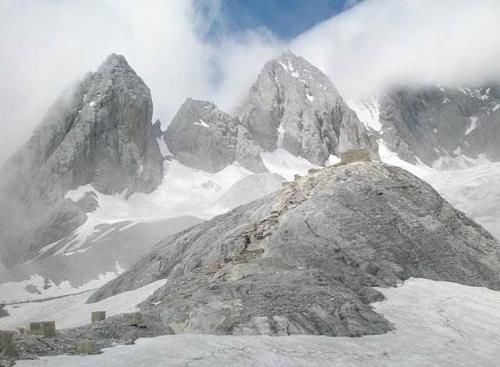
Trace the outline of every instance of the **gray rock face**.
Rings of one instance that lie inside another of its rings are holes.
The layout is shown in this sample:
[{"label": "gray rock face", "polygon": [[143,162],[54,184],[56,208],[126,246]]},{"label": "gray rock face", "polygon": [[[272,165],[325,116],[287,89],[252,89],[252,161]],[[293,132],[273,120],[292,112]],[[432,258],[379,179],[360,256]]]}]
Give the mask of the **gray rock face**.
[{"label": "gray rock face", "polygon": [[374,140],[369,138],[369,133],[354,113],[346,104],[328,77],[305,59],[287,51],[279,59],[267,62],[239,112],[240,119],[261,148],[267,151],[272,151],[281,146],[294,155],[303,157],[314,164],[323,165],[332,153],[338,156],[343,152],[351,149],[368,148],[375,159],[378,149]]},{"label": "gray rock face", "polygon": [[[110,194],[127,190],[128,195],[136,191],[149,192],[158,187],[162,177],[162,156],[154,136],[151,122],[152,102],[149,89],[128,64],[123,56],[112,54],[101,66],[97,72],[88,74],[83,80],[59,98],[30,139],[1,169],[0,198],[2,205],[2,214],[7,217],[0,225],[0,235],[3,246],[2,258],[9,257],[10,261],[24,253],[26,247],[42,247],[48,243],[37,238],[26,243],[24,232],[30,237],[39,228],[46,224],[48,212],[51,217],[67,216],[68,212],[63,203],[63,196],[70,189],[90,183],[100,192]],[[60,209],[63,214],[55,214]],[[20,241],[25,244],[17,246]]]},{"label": "gray rock face", "polygon": [[260,151],[244,127],[240,125],[238,119],[233,117],[217,108],[213,103],[191,99],[187,99],[181,107],[168,127],[164,136],[169,149],[180,162],[191,167],[211,172],[218,172],[236,160],[245,167],[256,172],[262,172],[266,171],[259,155]]},{"label": "gray rock face", "polygon": [[383,127],[383,136],[390,149],[397,152],[401,158],[413,163],[418,159],[427,164],[431,164],[441,157],[455,157],[464,153],[472,158],[484,153],[489,158],[495,160],[500,159],[500,149],[497,143],[500,136],[500,88],[497,84],[489,87],[477,88],[457,88],[429,87],[416,89],[402,88],[396,89],[386,94],[380,101],[380,121]]},{"label": "gray rock face", "polygon": [[161,242],[155,250],[128,271],[96,292],[89,301],[96,301],[117,293],[136,288],[161,278],[169,281],[140,307],[145,312],[160,316],[165,332],[172,330],[176,333],[252,334],[313,334],[354,336],[386,332],[391,328],[389,323],[369,307],[369,303],[383,298],[373,287],[392,286],[410,277],[419,277],[500,289],[500,244],[483,228],[452,207],[428,185],[404,170],[378,163],[362,162],[319,170],[296,180],[277,192],[196,226]]}]

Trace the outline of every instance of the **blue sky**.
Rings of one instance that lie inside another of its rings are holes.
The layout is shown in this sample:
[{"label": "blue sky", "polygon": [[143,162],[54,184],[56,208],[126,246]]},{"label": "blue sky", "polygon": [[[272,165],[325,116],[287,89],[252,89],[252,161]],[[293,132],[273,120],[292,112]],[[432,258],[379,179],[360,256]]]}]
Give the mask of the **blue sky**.
[{"label": "blue sky", "polygon": [[[307,30],[319,22],[326,20],[341,12],[358,1],[354,0],[221,0],[221,9],[225,24],[224,25],[226,32],[241,32],[250,29],[266,28],[271,31],[274,35],[283,40],[288,40]],[[214,29],[210,29],[210,35],[214,36]],[[203,0],[197,4],[203,5]],[[221,24],[214,24],[215,28]]]}]

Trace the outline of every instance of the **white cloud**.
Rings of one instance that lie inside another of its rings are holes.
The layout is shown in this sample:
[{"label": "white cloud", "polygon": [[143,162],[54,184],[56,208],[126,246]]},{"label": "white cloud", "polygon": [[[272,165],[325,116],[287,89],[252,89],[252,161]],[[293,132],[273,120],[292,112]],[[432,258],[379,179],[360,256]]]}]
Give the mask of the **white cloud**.
[{"label": "white cloud", "polygon": [[498,39],[500,32],[500,0],[365,0],[346,12],[318,25],[293,41],[293,48],[325,71],[345,94],[357,94],[397,83],[440,83],[447,84],[478,83],[494,79],[500,80],[500,43]]},{"label": "white cloud", "polygon": [[[106,57],[113,52],[124,54],[130,64],[151,88],[155,109],[155,117],[160,117],[165,124],[171,118],[185,98],[189,97],[215,100],[225,106],[244,88],[238,83],[250,83],[249,74],[242,71],[247,68],[256,74],[266,58],[271,57],[275,40],[267,34],[260,32],[250,32],[238,38],[222,38],[217,46],[203,41],[198,32],[217,16],[218,1],[204,2],[213,8],[209,18],[200,17],[189,0],[161,0],[146,2],[138,0],[0,0],[0,112],[2,110],[0,144],[0,163],[28,138],[33,129],[41,120],[45,112],[58,96],[71,82],[79,79],[90,70],[95,70]],[[213,83],[213,71],[218,71],[220,80],[217,84]],[[218,86],[224,87],[227,93],[222,93]]]},{"label": "white cloud", "polygon": [[209,29],[213,21],[223,23],[219,0],[202,1],[211,10],[200,17],[189,0],[161,0],[145,2],[138,0],[0,0],[0,109],[1,113],[0,162],[25,140],[59,93],[72,81],[81,78],[88,70],[95,70],[108,54],[115,52],[124,54],[132,66],[151,88],[155,107],[155,116],[167,123],[187,96],[215,101],[223,108],[229,110],[241,99],[265,62],[288,45],[328,73],[343,93],[352,95],[374,90],[396,82],[407,83],[427,82],[456,83],[473,83],[500,77],[500,21],[500,0],[365,0],[339,15],[313,28],[285,45],[264,29],[248,31],[237,36],[225,33],[213,44],[199,36],[199,31]]}]

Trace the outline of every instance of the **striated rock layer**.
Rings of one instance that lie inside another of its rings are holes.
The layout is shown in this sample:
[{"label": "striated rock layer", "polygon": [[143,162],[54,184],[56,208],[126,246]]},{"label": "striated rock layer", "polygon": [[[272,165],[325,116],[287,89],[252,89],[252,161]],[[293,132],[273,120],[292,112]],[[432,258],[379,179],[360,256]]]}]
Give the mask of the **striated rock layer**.
[{"label": "striated rock layer", "polygon": [[384,298],[373,287],[389,287],[411,277],[458,282],[463,284],[500,289],[500,245],[487,231],[451,206],[430,186],[404,170],[379,163],[361,162],[319,170],[288,184],[282,190],[161,241],[155,250],[122,275],[102,288],[91,297],[90,302],[142,286],[158,279],[165,278],[169,281],[141,306],[142,311],[160,316],[165,333],[253,334],[285,335],[290,334],[312,334],[353,336],[381,333],[391,329],[389,322],[370,308],[369,303]]}]

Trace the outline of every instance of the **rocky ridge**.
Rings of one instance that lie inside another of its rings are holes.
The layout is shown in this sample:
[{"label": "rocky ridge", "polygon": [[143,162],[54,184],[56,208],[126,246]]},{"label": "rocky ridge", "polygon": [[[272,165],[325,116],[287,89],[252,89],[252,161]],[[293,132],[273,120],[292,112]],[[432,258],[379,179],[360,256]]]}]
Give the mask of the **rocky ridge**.
[{"label": "rocky ridge", "polygon": [[336,336],[355,336],[387,332],[392,327],[382,316],[374,312],[368,304],[383,298],[373,287],[389,287],[411,277],[418,277],[500,289],[500,245],[488,232],[460,212],[454,209],[428,185],[404,170],[378,163],[362,162],[325,168],[298,179],[276,193],[238,208],[160,242],[155,250],[122,275],[96,292],[88,302],[94,302],[115,294],[142,286],[158,279],[165,278],[169,281],[141,306],[142,311],[159,316],[165,332],[188,333],[288,335],[293,334],[316,334]]},{"label": "rocky ridge", "polygon": [[463,155],[472,158],[476,158],[481,155],[488,159],[496,161],[500,159],[500,151],[497,142],[500,137],[500,86],[495,83],[489,86],[472,88],[456,88],[437,86],[432,86],[417,88],[395,88],[381,97],[379,101],[380,121],[384,142],[403,159],[411,163],[416,163],[417,159],[428,165],[432,165],[440,158],[454,158]]},{"label": "rocky ridge", "polygon": [[375,135],[366,129],[352,110],[348,107],[331,81],[324,73],[301,57],[287,50],[279,58],[266,63],[238,112],[241,121],[264,151],[273,151],[280,146],[296,156],[300,156],[317,165],[324,165],[331,155],[339,156],[343,152],[353,149],[365,148],[369,150],[373,158],[377,158],[377,147]]}]

